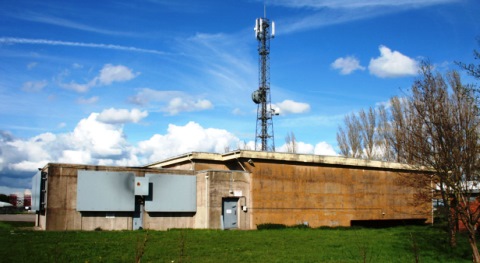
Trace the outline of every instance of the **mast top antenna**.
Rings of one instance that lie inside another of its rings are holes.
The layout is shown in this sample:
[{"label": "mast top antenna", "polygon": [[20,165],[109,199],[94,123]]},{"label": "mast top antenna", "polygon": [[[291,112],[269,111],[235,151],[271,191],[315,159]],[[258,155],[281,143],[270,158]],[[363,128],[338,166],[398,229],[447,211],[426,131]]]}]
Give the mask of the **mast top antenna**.
[{"label": "mast top antenna", "polygon": [[264,2],[264,18],[268,17],[266,15],[266,0]]}]

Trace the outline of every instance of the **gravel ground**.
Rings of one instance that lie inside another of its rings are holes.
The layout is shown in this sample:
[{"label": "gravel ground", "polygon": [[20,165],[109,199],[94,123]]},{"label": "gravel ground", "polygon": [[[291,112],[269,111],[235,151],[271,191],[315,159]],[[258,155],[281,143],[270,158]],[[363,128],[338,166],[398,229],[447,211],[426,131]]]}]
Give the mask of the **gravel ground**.
[{"label": "gravel ground", "polygon": [[0,214],[0,221],[19,221],[30,222],[34,222],[35,220],[35,214]]}]

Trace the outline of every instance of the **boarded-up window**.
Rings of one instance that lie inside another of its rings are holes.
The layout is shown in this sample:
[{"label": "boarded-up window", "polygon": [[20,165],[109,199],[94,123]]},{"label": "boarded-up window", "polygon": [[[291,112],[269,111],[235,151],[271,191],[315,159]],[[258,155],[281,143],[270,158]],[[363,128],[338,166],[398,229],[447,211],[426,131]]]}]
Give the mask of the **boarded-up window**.
[{"label": "boarded-up window", "polygon": [[146,174],[149,180],[151,186],[150,197],[152,198],[147,198],[145,202],[145,210],[148,212],[196,212],[196,176],[184,175],[160,174]]},{"label": "boarded-up window", "polygon": [[134,181],[135,175],[130,172],[115,172],[79,170],[78,173],[77,196],[77,211],[135,211]]}]

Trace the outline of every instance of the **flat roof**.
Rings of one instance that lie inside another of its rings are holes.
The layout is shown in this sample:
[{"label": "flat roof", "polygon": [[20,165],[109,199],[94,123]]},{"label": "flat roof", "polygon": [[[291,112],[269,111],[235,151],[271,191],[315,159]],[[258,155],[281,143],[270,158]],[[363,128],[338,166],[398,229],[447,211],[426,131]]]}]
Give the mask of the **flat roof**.
[{"label": "flat roof", "polygon": [[344,157],[338,156],[330,156],[307,154],[301,154],[276,152],[252,151],[248,150],[238,150],[222,154],[216,153],[192,152],[166,159],[162,161],[155,162],[145,166],[146,167],[164,167],[194,160],[215,161],[222,162],[241,158],[246,159],[259,160],[259,159],[276,161],[291,162],[298,162],[316,164],[362,167],[369,168],[403,170],[415,171],[421,170],[410,165],[393,162],[388,162]]}]

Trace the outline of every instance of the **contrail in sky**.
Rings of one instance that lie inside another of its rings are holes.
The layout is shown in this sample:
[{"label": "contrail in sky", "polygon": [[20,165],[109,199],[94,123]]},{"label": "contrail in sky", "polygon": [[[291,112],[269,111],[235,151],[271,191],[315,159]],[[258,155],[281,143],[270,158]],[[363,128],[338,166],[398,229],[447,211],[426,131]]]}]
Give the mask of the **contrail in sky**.
[{"label": "contrail in sky", "polygon": [[154,54],[161,55],[167,55],[167,53],[160,51],[156,50],[139,48],[135,47],[115,45],[111,44],[84,43],[80,42],[74,42],[53,40],[39,39],[16,38],[12,37],[0,37],[0,44],[23,44],[46,45],[51,45],[80,47],[97,48],[116,50],[137,52]]}]

